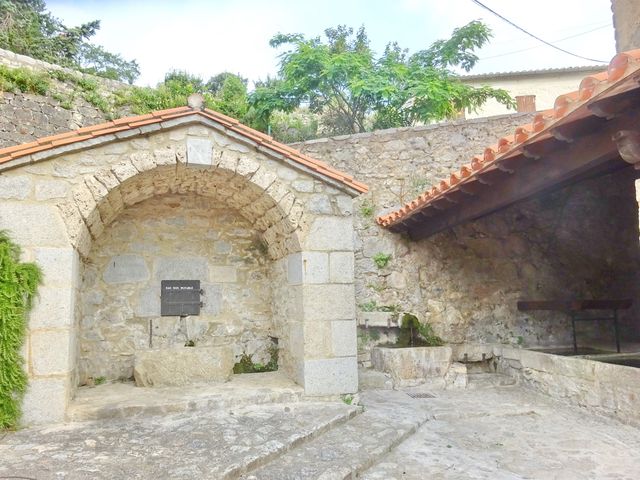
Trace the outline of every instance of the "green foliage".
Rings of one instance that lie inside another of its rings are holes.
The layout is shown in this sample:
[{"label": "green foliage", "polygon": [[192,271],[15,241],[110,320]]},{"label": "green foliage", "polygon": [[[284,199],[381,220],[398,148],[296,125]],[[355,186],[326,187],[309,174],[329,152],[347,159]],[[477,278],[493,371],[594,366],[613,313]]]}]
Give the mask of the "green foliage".
[{"label": "green foliage", "polygon": [[96,386],[104,384],[106,381],[106,377],[102,376],[101,376],[94,378],[94,383]]},{"label": "green foliage", "polygon": [[377,253],[372,257],[374,262],[379,269],[381,269],[387,266],[393,255],[380,252],[378,253]]},{"label": "green foliage", "polygon": [[360,310],[364,312],[369,312],[376,311],[377,309],[377,303],[374,301],[369,301],[358,305],[360,309]]},{"label": "green foliage", "polygon": [[275,111],[271,117],[270,124],[271,129],[269,133],[277,140],[284,143],[288,143],[301,142],[318,137],[318,129],[319,127],[317,115],[311,114],[307,109],[299,109],[292,112]]},{"label": "green foliage", "polygon": [[399,347],[422,346],[440,346],[444,345],[444,341],[434,333],[430,324],[426,323],[421,323],[415,315],[406,312],[402,317],[399,334],[395,346]]},{"label": "green foliage", "polygon": [[41,279],[41,274],[39,269],[35,264],[19,262],[20,251],[18,246],[11,241],[5,232],[0,232],[0,428],[16,428],[21,412],[21,403],[27,384],[27,376],[23,369],[23,359],[20,354],[20,349],[24,341],[26,330],[27,315]]},{"label": "green foliage", "polygon": [[274,371],[278,371],[278,349],[275,345],[269,348],[270,360],[266,365],[259,363],[254,363],[251,355],[243,353],[239,361],[233,366],[233,374],[254,373],[258,373]]},{"label": "green foliage", "polygon": [[42,95],[46,94],[50,87],[50,80],[46,74],[37,72],[24,68],[9,68],[0,64],[0,91],[5,92],[10,92],[14,93],[18,92]]},{"label": "green foliage", "polygon": [[352,405],[354,400],[354,398],[353,396],[349,394],[346,394],[341,396],[342,401],[347,405]]},{"label": "green foliage", "polygon": [[42,0],[0,0],[0,47],[14,52],[59,65],[76,69],[99,76],[132,83],[139,76],[139,68],[136,62],[124,60],[121,56],[106,51],[101,47],[87,42],[100,29],[100,22],[96,20],[88,22],[76,27],[68,27],[46,10],[46,3]]},{"label": "green foliage", "polygon": [[342,26],[325,30],[325,41],[318,37],[308,39],[299,34],[279,34],[273,37],[270,43],[275,48],[287,48],[280,56],[279,76],[260,85],[250,96],[249,103],[262,124],[268,124],[273,113],[278,110],[288,112],[301,105],[307,105],[310,111],[322,115],[322,130],[329,134],[350,134],[377,128],[408,126],[454,117],[463,109],[475,110],[491,97],[512,108],[515,104],[506,91],[487,87],[474,88],[461,82],[451,69],[459,67],[468,72],[477,62],[476,50],[484,45],[492,35],[489,28],[480,22],[475,21],[454,31],[450,39],[437,41],[428,48],[410,55],[395,43],[389,43],[381,56],[376,58],[369,45],[369,40],[363,26],[354,34],[353,29]]},{"label": "green foliage", "polygon": [[374,213],[374,207],[373,203],[369,200],[368,199],[364,199],[361,204],[360,209],[360,213],[362,217],[368,218],[372,217]]},{"label": "green foliage", "polygon": [[[228,73],[220,74],[206,82],[201,78],[182,71],[171,71],[165,75],[165,80],[154,88],[148,87],[130,87],[116,92],[116,107],[128,106],[135,114],[144,114],[153,111],[187,105],[187,98],[194,93],[203,94],[205,106],[242,121],[246,120],[248,111],[247,94],[245,80],[236,75]],[[224,75],[224,80],[221,86],[215,81],[220,75]],[[215,87],[215,91],[209,89]]]},{"label": "green foliage", "polygon": [[358,305],[361,311],[366,312],[370,312],[377,311],[384,312],[399,313],[400,309],[399,305],[377,305],[376,301],[372,300]]}]

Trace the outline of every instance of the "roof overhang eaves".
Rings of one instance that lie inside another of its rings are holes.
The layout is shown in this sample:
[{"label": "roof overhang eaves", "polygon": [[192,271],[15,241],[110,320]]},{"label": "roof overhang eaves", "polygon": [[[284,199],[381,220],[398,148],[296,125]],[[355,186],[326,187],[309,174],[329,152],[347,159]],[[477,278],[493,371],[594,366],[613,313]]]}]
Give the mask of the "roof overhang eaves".
[{"label": "roof overhang eaves", "polygon": [[[327,174],[305,165],[303,161],[298,161],[280,153],[278,149],[273,148],[256,135],[250,136],[234,129],[235,125],[225,121],[221,121],[203,111],[183,111],[169,117],[148,119],[141,121],[141,125],[126,129],[121,126],[107,126],[102,130],[95,132],[93,136],[84,140],[72,142],[58,146],[49,147],[37,152],[19,157],[0,163],[0,172],[11,170],[29,164],[34,164],[54,158],[141,136],[194,124],[199,124],[213,129],[248,147],[285,163],[289,166],[320,180],[353,197],[357,196],[369,190],[367,186],[346,176],[342,180],[328,170]],[[319,168],[324,168],[324,163],[315,161]],[[302,160],[303,155],[299,154]]]}]

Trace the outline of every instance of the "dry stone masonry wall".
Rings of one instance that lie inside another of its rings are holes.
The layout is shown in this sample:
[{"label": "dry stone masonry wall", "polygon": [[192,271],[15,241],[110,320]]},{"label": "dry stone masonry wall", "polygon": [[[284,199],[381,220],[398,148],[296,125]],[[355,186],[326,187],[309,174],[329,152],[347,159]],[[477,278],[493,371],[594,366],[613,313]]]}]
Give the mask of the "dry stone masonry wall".
[{"label": "dry stone masonry wall", "polygon": [[[499,342],[530,345],[570,345],[570,324],[562,314],[523,314],[516,310],[518,299],[589,298],[638,298],[638,224],[633,179],[622,173],[586,181],[530,200],[500,212],[417,242],[386,231],[376,225],[374,218],[408,201],[455,170],[489,145],[530,119],[525,114],[507,116],[315,140],[295,145],[301,150],[353,175],[370,186],[370,193],[360,198],[355,207],[356,243],[356,298],[362,319],[364,310],[395,306],[431,323],[439,335],[449,342]],[[371,340],[384,341],[392,337],[387,329],[360,330],[362,350]],[[640,332],[632,319],[636,312],[627,312],[624,324],[626,336],[637,337]],[[387,265],[381,268],[374,262],[377,254],[391,255]],[[608,339],[610,325],[603,325],[597,333]],[[584,335],[584,324],[577,335]]]},{"label": "dry stone masonry wall", "polygon": [[[267,257],[260,237],[251,224],[238,213],[211,199],[190,195],[168,194],[146,200],[124,211],[93,245],[84,270],[80,319],[79,372],[81,384],[90,378],[125,379],[132,378],[135,353],[146,348],[172,348],[192,342],[198,346],[232,345],[236,359],[244,352],[265,365],[269,360],[269,349],[272,345],[269,335],[273,335],[271,308],[273,301],[267,268]],[[184,280],[199,279],[204,293],[200,315],[181,319],[177,317],[160,317],[160,282],[164,279]]]},{"label": "dry stone masonry wall", "polygon": [[[0,101],[0,148],[33,141],[39,138],[107,121],[107,115],[89,102],[63,82],[56,80],[53,76],[49,78],[52,87],[46,95],[4,92]],[[125,84],[111,80],[84,74],[71,70],[0,49],[0,64],[12,68],[26,68],[35,72],[47,73],[54,71],[86,79],[97,84],[102,92],[110,93],[126,87]]]}]

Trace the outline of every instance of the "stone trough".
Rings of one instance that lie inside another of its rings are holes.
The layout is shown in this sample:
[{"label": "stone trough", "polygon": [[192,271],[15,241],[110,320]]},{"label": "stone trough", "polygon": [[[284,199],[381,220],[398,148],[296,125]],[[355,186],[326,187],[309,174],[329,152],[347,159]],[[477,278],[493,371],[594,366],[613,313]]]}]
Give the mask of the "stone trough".
[{"label": "stone trough", "polygon": [[437,387],[444,388],[449,384],[466,383],[466,366],[453,361],[453,352],[450,346],[430,347],[419,347],[397,348],[379,346],[373,348],[371,357],[372,365],[375,370],[389,374],[392,379],[394,387],[401,387],[414,386],[427,383]]},{"label": "stone trough", "polygon": [[138,387],[186,386],[191,384],[225,382],[229,380],[232,374],[234,362],[234,356],[232,350],[229,346],[198,346],[192,347],[167,348],[138,351],[135,356],[134,373],[135,382]]}]

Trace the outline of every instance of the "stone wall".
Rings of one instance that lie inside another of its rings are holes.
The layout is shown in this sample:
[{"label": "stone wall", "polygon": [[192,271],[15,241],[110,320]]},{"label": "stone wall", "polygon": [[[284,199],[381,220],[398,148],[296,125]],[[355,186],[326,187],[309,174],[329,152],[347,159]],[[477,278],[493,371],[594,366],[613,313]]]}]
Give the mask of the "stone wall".
[{"label": "stone wall", "polygon": [[[613,417],[627,424],[640,425],[640,369],[592,360],[587,357],[567,357],[517,348],[495,345],[493,351],[497,372],[511,376],[521,385],[573,405],[596,413]],[[618,356],[618,361],[623,359]]]},{"label": "stone wall", "polygon": [[[0,165],[0,225],[22,248],[25,262],[35,260],[43,269],[44,281],[30,318],[24,354],[29,374],[29,388],[24,402],[25,424],[61,421],[78,384],[87,377],[128,378],[132,349],[148,349],[149,319],[153,317],[152,341],[164,348],[184,341],[178,319],[159,318],[158,281],[176,276],[203,281],[205,292],[205,315],[188,323],[188,329],[206,343],[228,342],[239,352],[255,349],[260,360],[268,335],[278,338],[281,371],[304,386],[307,395],[330,395],[357,392],[356,328],[353,277],[353,243],[352,200],[355,190],[291,159],[287,160],[195,112],[191,115],[62,146]],[[180,233],[184,231],[192,237],[185,240]]]},{"label": "stone wall", "polygon": [[[370,193],[360,198],[356,207],[356,298],[361,310],[395,305],[431,323],[439,335],[449,342],[501,342],[534,345],[570,345],[570,323],[562,314],[523,314],[516,310],[517,299],[528,299],[628,297],[638,299],[638,222],[633,179],[626,171],[573,185],[562,190],[534,198],[477,221],[471,222],[421,241],[413,241],[385,230],[375,224],[375,216],[396,208],[465,163],[501,136],[512,132],[516,125],[527,123],[529,116],[516,115],[316,140],[296,145],[305,153],[324,160],[366,182],[371,188]],[[623,331],[626,338],[637,338],[639,334],[634,312],[626,312]],[[392,255],[387,267],[379,268],[373,260],[377,253]],[[587,325],[580,325],[578,335],[594,334]],[[604,341],[611,335],[606,324],[602,329]],[[374,335],[386,339],[387,330],[382,328]],[[366,340],[372,339],[362,331]]]},{"label": "stone wall", "polygon": [[[104,377],[109,380],[132,378],[135,352],[149,348],[168,348],[182,346],[191,340],[196,346],[231,345],[237,360],[243,353],[252,355],[254,361],[266,364],[269,360],[269,348],[272,344],[269,335],[273,335],[271,308],[273,301],[267,267],[267,258],[259,235],[250,223],[237,212],[209,199],[190,195],[167,194],[149,199],[126,209],[103,235],[95,241],[85,265],[82,287],[79,340],[79,383],[85,383],[89,377]],[[162,279],[184,280],[199,279],[204,292],[201,313],[183,320],[178,317],[159,317],[160,283]]]},{"label": "stone wall", "polygon": [[636,0],[611,0],[613,15],[613,19],[615,31],[616,49],[619,52],[640,48],[640,3]]},{"label": "stone wall", "polygon": [[[107,114],[86,100],[80,92],[74,92],[70,85],[50,77],[51,86],[47,95],[38,95],[22,93],[1,92],[0,109],[0,148],[32,141],[42,137],[108,121]],[[102,92],[113,92],[127,86],[122,83],[81,73],[0,49],[0,64],[12,68],[22,67],[38,72],[60,71],[81,78],[85,78],[96,82]]]}]

